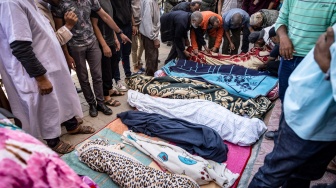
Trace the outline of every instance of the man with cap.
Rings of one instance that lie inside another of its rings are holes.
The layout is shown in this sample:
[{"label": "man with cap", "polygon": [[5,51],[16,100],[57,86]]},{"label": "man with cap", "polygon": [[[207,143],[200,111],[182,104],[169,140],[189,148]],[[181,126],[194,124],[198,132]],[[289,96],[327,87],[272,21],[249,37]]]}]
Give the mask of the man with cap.
[{"label": "man with cap", "polygon": [[276,10],[261,9],[261,10],[251,15],[250,19],[250,23],[251,27],[255,30],[259,30],[270,26],[274,24],[275,24],[276,21],[279,15],[279,12]]},{"label": "man with cap", "polygon": [[289,86],[285,94],[285,99],[283,103],[283,112],[279,124],[280,128],[275,140],[275,145],[272,152],[265,157],[264,165],[257,171],[248,188],[272,188],[276,187],[289,188],[309,188],[311,180],[316,180],[321,178],[324,174],[328,164],[336,154],[336,130],[335,126],[336,118],[336,44],[335,40],[336,24],[333,28],[329,27],[326,32],[321,35],[317,41],[315,46],[304,58],[291,75],[288,81]]},{"label": "man with cap", "polygon": [[182,2],[178,4],[171,9],[171,11],[175,11],[180,10],[187,12],[192,12],[190,13],[197,11],[199,11],[201,7],[202,1],[200,0],[193,0],[190,2]]},{"label": "man with cap", "polygon": [[238,54],[238,48],[240,45],[240,34],[241,30],[245,27],[251,30],[252,30],[249,24],[249,18],[250,20],[248,13],[243,10],[238,8],[235,8],[223,14],[222,19],[223,17],[224,36],[224,40],[222,48],[222,54],[229,54],[233,55],[234,54]]},{"label": "man with cap", "polygon": [[166,60],[165,59],[165,64],[177,57],[180,59],[186,59],[191,55],[185,48],[185,46],[189,46],[188,33],[191,26],[195,28],[199,27],[199,24],[202,22],[203,18],[202,14],[198,10],[193,13],[182,11],[174,11],[169,13],[162,15],[160,19],[161,25],[160,31],[161,33],[161,41],[164,42],[169,41],[173,41],[173,45],[169,54]]}]

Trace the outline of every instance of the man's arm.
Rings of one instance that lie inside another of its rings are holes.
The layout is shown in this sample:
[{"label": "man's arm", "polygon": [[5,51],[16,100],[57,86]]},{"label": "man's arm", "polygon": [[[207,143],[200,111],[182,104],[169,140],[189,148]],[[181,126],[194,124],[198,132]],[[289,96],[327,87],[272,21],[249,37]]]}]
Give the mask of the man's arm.
[{"label": "man's arm", "polygon": [[[220,25],[218,29],[217,27],[217,31],[216,33],[217,35],[214,47],[212,50],[213,52],[217,52],[218,48],[219,49],[222,42],[224,31],[223,27],[221,26]],[[214,49],[215,48],[217,49]]]},{"label": "man's arm", "polygon": [[230,31],[228,30],[224,30],[224,34],[225,34],[229,42],[230,48],[232,50],[236,49],[235,48],[235,47],[231,39],[230,35]]},{"label": "man's arm", "polygon": [[141,1],[139,0],[133,0],[131,1],[132,13],[134,22],[135,23],[133,24],[138,26],[140,24],[141,20]]},{"label": "man's arm", "polygon": [[91,17],[91,21],[94,31],[95,34],[99,42],[103,49],[103,55],[107,57],[112,57],[112,52],[110,48],[103,37],[103,36],[98,26],[98,18]]},{"label": "man's arm", "polygon": [[131,44],[131,41],[127,36],[123,34],[121,29],[117,26],[113,19],[101,8],[96,12],[106,24],[118,34],[119,34],[121,39],[122,39],[123,43],[125,43],[130,42]]},{"label": "man's arm", "polygon": [[[67,47],[67,45],[63,45],[61,46],[65,57],[68,65],[71,69],[75,70],[76,64],[75,66],[75,62],[74,60],[69,53]],[[62,18],[56,17],[54,17],[55,24],[56,30],[57,30],[62,27],[64,23]]]},{"label": "man's arm", "polygon": [[225,0],[219,0],[218,3],[218,10],[217,11],[219,15],[222,15],[222,6]]},{"label": "man's arm", "polygon": [[75,13],[71,11],[72,12],[69,12],[65,13],[64,17],[65,23],[65,25],[59,28],[55,33],[57,38],[61,45],[61,46],[67,43],[72,37],[73,36],[70,30],[72,29],[77,22],[78,19]]}]

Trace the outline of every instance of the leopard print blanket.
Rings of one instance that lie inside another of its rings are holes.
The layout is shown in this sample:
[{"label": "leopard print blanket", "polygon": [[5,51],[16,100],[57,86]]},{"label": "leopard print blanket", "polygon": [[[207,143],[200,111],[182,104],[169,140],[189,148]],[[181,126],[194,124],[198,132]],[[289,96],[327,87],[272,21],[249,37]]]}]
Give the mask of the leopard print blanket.
[{"label": "leopard print blanket", "polygon": [[134,158],[128,154],[120,150],[114,146],[109,144],[106,140],[97,139],[95,140],[89,141],[83,144],[76,149],[79,157],[80,161],[88,165],[92,169],[96,171],[108,174],[113,181],[117,183],[120,187],[135,188],[144,187],[155,188],[168,187],[191,188],[199,188],[199,185],[193,180],[188,177],[179,175],[166,173],[144,165],[139,162]]}]

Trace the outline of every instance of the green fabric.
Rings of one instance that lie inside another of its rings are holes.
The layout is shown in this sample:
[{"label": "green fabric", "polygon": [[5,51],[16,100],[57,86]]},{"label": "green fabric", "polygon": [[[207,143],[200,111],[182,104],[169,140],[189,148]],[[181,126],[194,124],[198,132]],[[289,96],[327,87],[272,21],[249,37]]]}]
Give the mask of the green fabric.
[{"label": "green fabric", "polygon": [[[120,187],[116,185],[107,174],[97,172],[91,169],[85,164],[79,161],[77,156],[74,150],[72,153],[66,154],[61,157],[76,173],[80,175],[84,175],[88,176],[96,182],[100,187],[101,188],[116,188]],[[94,140],[98,138],[105,139],[103,140],[108,140],[110,144],[120,143],[122,142],[121,137],[122,136],[116,133],[107,128],[106,127],[105,129],[104,129],[88,139],[90,140]],[[143,164],[148,166],[152,161],[149,157],[138,150],[134,147],[133,146],[125,145],[126,146],[122,150],[130,154],[137,159]]]},{"label": "green fabric", "polygon": [[329,26],[333,26],[334,23],[336,23],[336,4],[334,0],[325,0],[322,2],[314,0],[307,0],[303,1],[293,0],[285,0],[281,8],[280,13],[275,26],[276,31],[281,25],[287,25],[288,35],[292,42],[296,53],[293,55],[303,57],[307,55],[309,51],[313,48],[319,36],[326,31]]},{"label": "green fabric", "polygon": [[272,106],[271,102],[268,98],[264,97],[260,97],[246,100],[231,94],[226,90],[218,86],[210,84],[206,82],[195,80],[189,78],[169,77],[170,76],[156,78],[149,76],[139,75],[135,75],[125,80],[131,90],[132,89],[138,91],[142,93],[165,98],[184,99],[202,99],[211,101],[216,103],[226,108],[236,114],[241,115],[246,115],[250,117],[262,118],[266,113]]}]

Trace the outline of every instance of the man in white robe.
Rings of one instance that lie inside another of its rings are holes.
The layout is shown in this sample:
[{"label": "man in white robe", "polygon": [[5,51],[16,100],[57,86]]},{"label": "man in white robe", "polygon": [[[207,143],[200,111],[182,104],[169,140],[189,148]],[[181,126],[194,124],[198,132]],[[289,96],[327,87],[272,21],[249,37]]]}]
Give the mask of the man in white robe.
[{"label": "man in white robe", "polygon": [[18,117],[22,122],[22,128],[28,133],[36,137],[46,140],[49,147],[60,153],[66,153],[72,151],[73,147],[59,139],[61,132],[61,123],[66,126],[68,132],[73,134],[82,133],[93,133],[95,130],[91,127],[79,125],[75,116],[83,116],[78,96],[72,82],[68,69],[61,47],[49,22],[38,10],[35,4],[34,0],[0,0],[0,73],[2,77],[14,115]]}]

